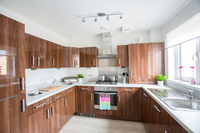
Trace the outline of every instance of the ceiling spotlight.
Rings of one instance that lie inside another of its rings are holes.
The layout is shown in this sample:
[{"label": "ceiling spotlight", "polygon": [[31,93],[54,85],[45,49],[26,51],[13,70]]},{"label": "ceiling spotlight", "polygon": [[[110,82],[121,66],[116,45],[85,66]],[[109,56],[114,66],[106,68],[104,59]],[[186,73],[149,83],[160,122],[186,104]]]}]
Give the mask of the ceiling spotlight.
[{"label": "ceiling spotlight", "polygon": [[122,15],[120,15],[120,19],[122,19]]},{"label": "ceiling spotlight", "polygon": [[85,18],[82,18],[82,21],[83,23],[86,22]]},{"label": "ceiling spotlight", "polygon": [[94,21],[95,23],[97,20],[97,16]]},{"label": "ceiling spotlight", "polygon": [[106,17],[109,22],[109,16]]}]

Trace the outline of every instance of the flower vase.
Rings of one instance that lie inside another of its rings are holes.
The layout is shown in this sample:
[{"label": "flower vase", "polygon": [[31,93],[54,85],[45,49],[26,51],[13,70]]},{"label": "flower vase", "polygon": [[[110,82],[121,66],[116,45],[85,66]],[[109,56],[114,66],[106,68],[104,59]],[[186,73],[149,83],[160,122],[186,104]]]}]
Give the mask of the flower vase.
[{"label": "flower vase", "polygon": [[179,82],[183,82],[183,78],[181,74],[181,69],[180,69]]},{"label": "flower vase", "polygon": [[190,84],[193,85],[195,84],[194,74],[194,70],[192,68],[192,77],[190,81]]}]

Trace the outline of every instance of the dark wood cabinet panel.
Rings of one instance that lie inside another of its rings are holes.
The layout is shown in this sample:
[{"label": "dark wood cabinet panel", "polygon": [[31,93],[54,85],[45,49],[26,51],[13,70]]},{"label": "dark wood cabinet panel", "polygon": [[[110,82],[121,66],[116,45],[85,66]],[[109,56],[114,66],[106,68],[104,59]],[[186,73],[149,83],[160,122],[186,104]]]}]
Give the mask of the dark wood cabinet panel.
[{"label": "dark wood cabinet panel", "polygon": [[47,41],[47,64],[48,68],[58,68],[59,67],[59,63],[58,65],[59,62],[59,58],[58,60],[59,56],[57,55],[59,50],[59,49],[57,44]]},{"label": "dark wood cabinet panel", "polygon": [[162,107],[149,95],[148,94],[144,89],[143,91],[143,121],[145,125],[147,133],[159,133],[163,132],[172,133],[187,133],[187,131],[178,124]]},{"label": "dark wood cabinet panel", "polygon": [[7,17],[0,14],[0,43],[1,41],[0,48],[0,52],[1,50],[0,57],[0,99],[2,99],[16,95],[25,93],[26,92],[25,83],[24,84],[25,78],[25,56],[24,52],[25,48],[25,25]]},{"label": "dark wood cabinet panel", "polygon": [[98,67],[98,57],[97,59],[98,52],[98,48],[96,47],[88,47],[86,48],[80,48],[80,67]]},{"label": "dark wood cabinet panel", "polygon": [[160,43],[150,43],[134,44],[130,44],[128,45],[129,55],[129,83],[133,83],[154,84],[156,83],[155,76],[156,75],[160,74],[164,74],[164,43],[162,42]]},{"label": "dark wood cabinet panel", "polygon": [[63,46],[59,46],[58,44],[59,49],[59,53],[58,51],[59,56],[58,63],[59,61],[59,66],[60,68],[65,66],[64,61],[64,53],[65,47]]},{"label": "dark wood cabinet panel", "polygon": [[72,48],[72,59],[73,67],[79,67],[79,48]]},{"label": "dark wood cabinet panel", "polygon": [[89,87],[83,86],[85,87],[78,86],[80,87],[76,87],[76,112],[83,113],[94,114],[94,91],[89,91],[94,89],[92,88],[94,87]]},{"label": "dark wood cabinet panel", "polygon": [[120,67],[128,67],[128,45],[117,45],[117,66]]},{"label": "dark wood cabinet panel", "polygon": [[0,110],[0,132],[3,133],[27,133],[27,122],[26,99],[26,94],[22,94],[22,95],[17,96],[7,99],[0,101],[0,106],[4,108],[2,108]]},{"label": "dark wood cabinet panel", "polygon": [[65,67],[73,67],[73,63],[72,52],[72,47],[65,47]]},{"label": "dark wood cabinet panel", "polygon": [[47,66],[46,54],[47,50],[46,41],[40,38],[33,36],[34,35],[25,34],[25,63],[26,68],[46,68]]},{"label": "dark wood cabinet panel", "polygon": [[137,121],[142,121],[142,89],[140,88],[118,88],[118,109],[119,117],[126,119]]},{"label": "dark wood cabinet panel", "polygon": [[28,116],[28,133],[50,133],[50,117],[49,112],[50,114],[49,110],[50,110],[49,106],[47,106],[34,113]]}]

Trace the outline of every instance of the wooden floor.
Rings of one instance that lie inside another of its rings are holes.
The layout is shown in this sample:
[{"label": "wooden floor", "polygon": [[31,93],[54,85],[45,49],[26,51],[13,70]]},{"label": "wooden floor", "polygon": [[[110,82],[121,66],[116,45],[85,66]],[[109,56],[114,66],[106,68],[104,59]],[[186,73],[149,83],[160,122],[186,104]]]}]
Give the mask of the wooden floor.
[{"label": "wooden floor", "polygon": [[94,118],[82,116],[73,116],[69,122],[61,129],[59,133],[146,133],[144,125],[142,122],[135,122],[116,120],[102,119],[98,118]]}]

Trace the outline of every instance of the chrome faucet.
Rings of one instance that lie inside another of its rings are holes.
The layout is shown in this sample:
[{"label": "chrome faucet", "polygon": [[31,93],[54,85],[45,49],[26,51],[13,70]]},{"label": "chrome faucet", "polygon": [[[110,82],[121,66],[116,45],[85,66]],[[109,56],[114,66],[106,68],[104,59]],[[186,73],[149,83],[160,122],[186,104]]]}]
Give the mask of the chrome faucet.
[{"label": "chrome faucet", "polygon": [[188,92],[189,96],[187,96],[191,99],[194,99],[194,91],[192,90],[188,90]]}]

